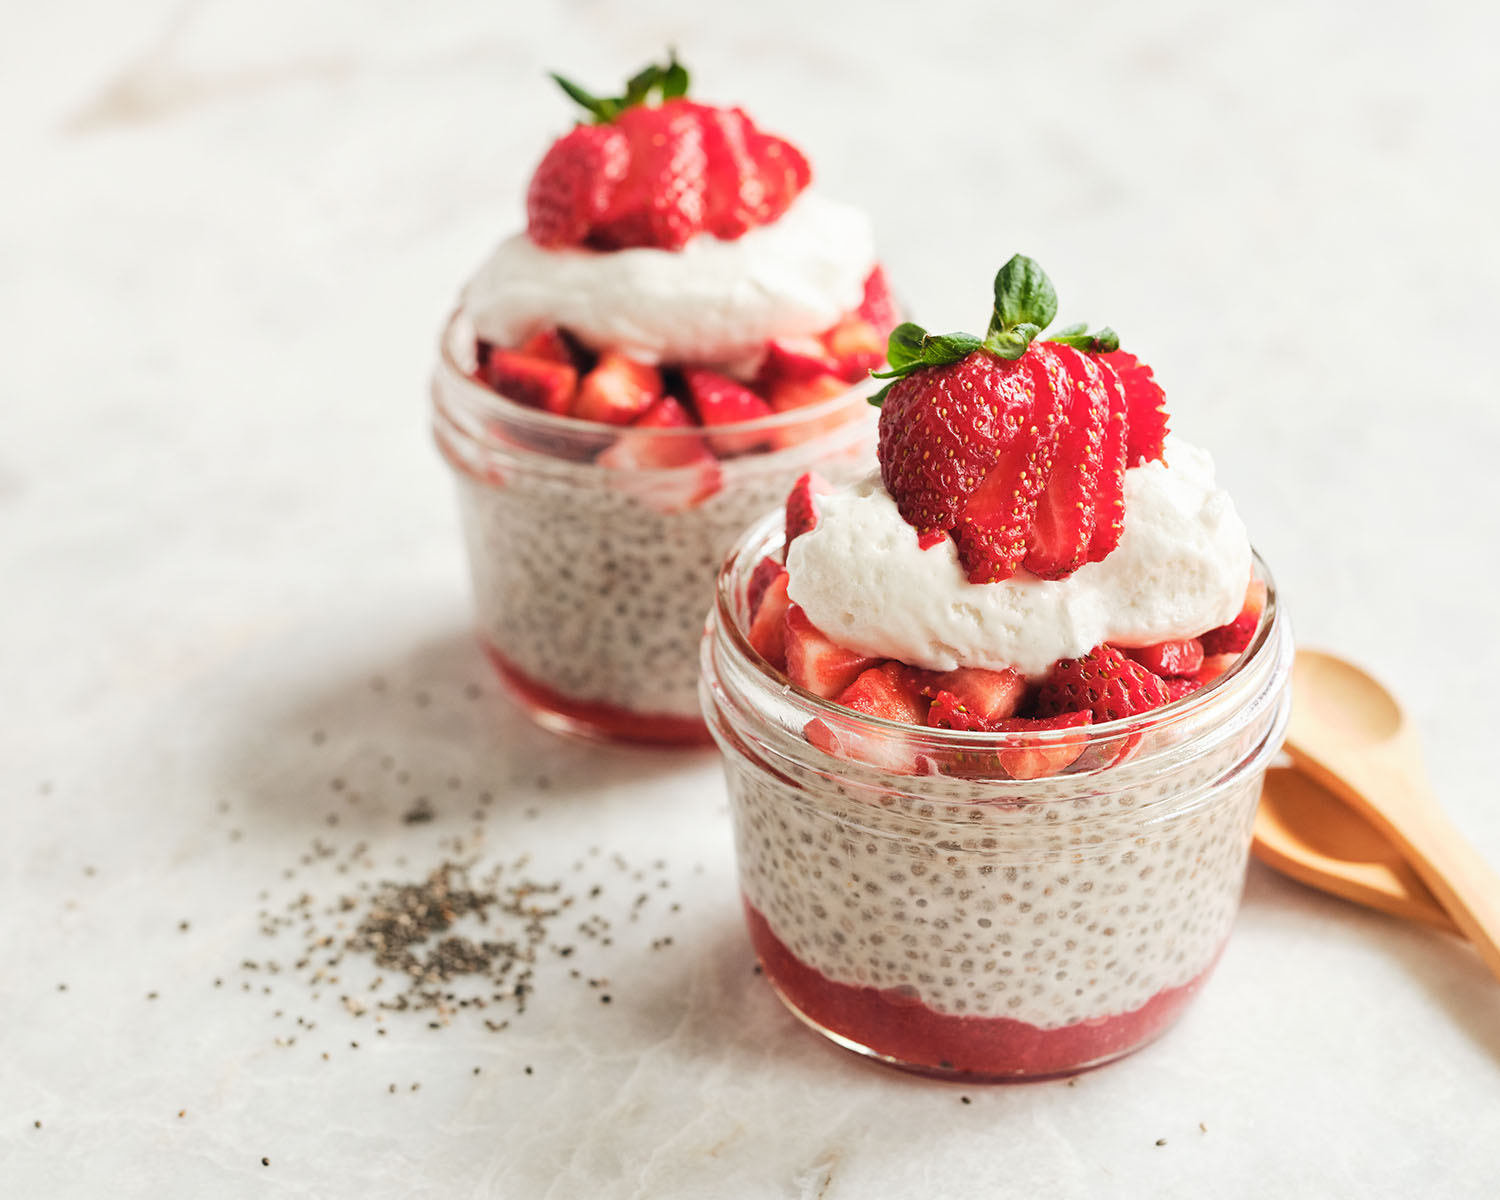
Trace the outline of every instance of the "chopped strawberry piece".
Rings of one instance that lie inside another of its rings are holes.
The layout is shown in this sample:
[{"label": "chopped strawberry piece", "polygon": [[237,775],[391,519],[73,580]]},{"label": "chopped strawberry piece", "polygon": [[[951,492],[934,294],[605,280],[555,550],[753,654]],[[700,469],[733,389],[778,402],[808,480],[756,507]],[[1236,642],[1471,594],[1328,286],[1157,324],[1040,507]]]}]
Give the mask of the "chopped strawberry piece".
[{"label": "chopped strawberry piece", "polygon": [[886,340],[871,323],[854,314],[849,314],[823,335],[823,341],[835,364],[835,372],[848,383],[857,382],[883,363],[885,358]]},{"label": "chopped strawberry piece", "polygon": [[940,692],[947,692],[976,720],[987,727],[1012,716],[1019,708],[1026,693],[1026,680],[1014,670],[992,670],[980,668],[959,668],[945,672],[933,672],[908,667],[909,676],[920,693],[935,700]]},{"label": "chopped strawberry piece", "polygon": [[655,435],[651,432],[695,428],[691,417],[676,399],[668,395],[661,397],[612,444],[598,455],[597,463],[613,469],[635,471],[659,471],[690,467],[699,468],[689,476],[653,483],[647,498],[661,511],[678,511],[692,507],[718,490],[721,481],[718,462],[701,438],[683,434]]},{"label": "chopped strawberry piece", "polygon": [[1067,380],[1054,358],[1030,353],[1019,360],[1032,376],[1034,391],[1031,411],[1023,418],[977,490],[968,499],[954,533],[960,560],[971,583],[991,583],[1010,578],[1022,564],[1042,493],[1049,479],[1070,393]]},{"label": "chopped strawberry piece", "polygon": [[949,534],[945,531],[935,530],[917,535],[919,549],[926,550],[949,540]]},{"label": "chopped strawberry piece", "polygon": [[1203,634],[1201,638],[1204,651],[1206,655],[1236,654],[1246,649],[1254,638],[1266,603],[1267,591],[1264,581],[1252,576],[1242,610],[1232,622]]},{"label": "chopped strawberry piece", "polygon": [[588,244],[605,251],[638,246],[679,249],[704,228],[707,165],[702,127],[692,103],[676,99],[657,106],[630,106],[613,123],[628,141],[630,153],[628,172],[616,187],[601,219],[595,223]]},{"label": "chopped strawberry piece", "polygon": [[557,414],[569,412],[578,384],[577,371],[571,366],[532,357],[513,351],[491,348],[480,371],[483,382],[498,393],[516,401]]},{"label": "chopped strawberry piece", "polygon": [[1035,379],[1028,366],[1019,361],[1005,361],[977,351],[952,366],[922,368],[897,381],[886,396],[879,420],[879,456],[883,479],[903,518],[921,533],[954,529],[968,501],[985,480],[1001,456],[1030,419],[1035,399]]},{"label": "chopped strawberry piece", "polygon": [[766,399],[774,411],[783,412],[819,403],[848,391],[848,384],[837,376],[830,374],[821,374],[803,381],[785,380],[772,386]]},{"label": "chopped strawberry piece", "polygon": [[1104,436],[1102,462],[1095,493],[1095,521],[1087,556],[1089,562],[1101,561],[1116,548],[1123,532],[1124,516],[1124,482],[1127,463],[1128,406],[1123,387],[1104,375],[1110,398],[1108,419]]},{"label": "chopped strawberry piece", "polygon": [[1202,688],[1205,684],[1196,678],[1173,677],[1162,679],[1170,701],[1175,701]]},{"label": "chopped strawberry piece", "polygon": [[785,571],[783,565],[771,556],[765,556],[756,566],[747,585],[747,602],[752,619],[759,609],[761,600],[770,582]]},{"label": "chopped strawberry piece", "polygon": [[849,686],[859,674],[879,662],[878,658],[860,654],[837,645],[814,626],[799,606],[791,605],[786,614],[785,624],[786,672],[792,682],[821,697],[832,698]]},{"label": "chopped strawberry piece", "polygon": [[1133,354],[1118,350],[1098,357],[1118,378],[1127,401],[1128,415],[1126,467],[1134,467],[1163,457],[1163,441],[1168,431],[1168,415],[1165,410],[1165,396],[1150,367],[1141,363]]},{"label": "chopped strawberry piece", "polygon": [[808,472],[799,477],[789,494],[786,506],[785,535],[785,552],[789,553],[794,538],[816,527],[818,516],[815,500],[816,495],[826,494],[832,490],[832,484],[815,472]]},{"label": "chopped strawberry piece", "polygon": [[900,663],[888,662],[861,672],[852,683],[837,694],[836,703],[865,715],[905,724],[920,725],[924,723],[927,706],[922,698],[909,684]]},{"label": "chopped strawberry piece", "polygon": [[572,350],[562,332],[556,328],[546,328],[535,333],[525,340],[520,347],[520,353],[530,357],[570,366],[575,366]]},{"label": "chopped strawberry piece", "polygon": [[885,272],[880,265],[876,265],[865,280],[863,298],[855,313],[873,326],[880,335],[886,336],[900,320],[900,314],[891,293]]},{"label": "chopped strawberry piece", "polygon": [[616,192],[631,167],[631,150],[625,134],[613,125],[580,125],[553,143],[533,175],[527,193],[528,238],[541,247],[552,248],[582,244],[594,224],[610,209]]},{"label": "chopped strawberry piece", "polygon": [[769,392],[787,382],[804,382],[837,372],[838,364],[822,341],[814,336],[776,338],[769,341],[756,376],[756,385],[764,391]]},{"label": "chopped strawberry piece", "polygon": [[1173,641],[1167,641],[1146,647],[1123,649],[1124,654],[1159,677],[1186,677],[1194,675],[1202,666],[1204,658],[1204,646],[1198,638]]},{"label": "chopped strawberry piece", "polygon": [[769,663],[778,670],[786,670],[786,618],[790,603],[787,593],[788,574],[782,569],[767,585],[751,623],[747,637],[752,647]]},{"label": "chopped strawberry piece", "polygon": [[1192,678],[1200,686],[1206,686],[1225,674],[1241,657],[1237,651],[1218,654],[1206,655],[1202,667]]},{"label": "chopped strawberry piece", "polygon": [[[998,758],[1001,766],[1012,779],[1027,780],[1051,776],[1060,773],[1077,760],[1088,744],[1088,732],[1081,732],[1078,736],[1059,739],[1043,738],[1019,739],[1015,745],[999,751]],[[1037,733],[1065,729],[1086,730],[1092,720],[1090,712],[1078,711],[1040,719],[1014,718],[999,722],[996,731],[1011,734]]]},{"label": "chopped strawberry piece", "polygon": [[992,726],[972,712],[954,693],[940,689],[933,697],[927,716],[927,724],[933,727],[948,728],[960,731],[988,731]]},{"label": "chopped strawberry piece", "polygon": [[1095,494],[1103,464],[1103,445],[1109,417],[1110,395],[1101,372],[1089,357],[1068,346],[1054,343],[1035,343],[1029,352],[1058,361],[1069,393],[1065,426],[1060,434],[1052,468],[1039,502],[1024,561],[1025,568],[1042,579],[1061,579],[1073,573],[1086,562],[1095,524]]},{"label": "chopped strawberry piece", "polygon": [[1071,712],[1090,712],[1095,721],[1106,722],[1148,711],[1168,702],[1168,692],[1160,679],[1110,646],[1100,645],[1081,658],[1059,660],[1039,690],[1036,705],[1038,716],[1051,717]]},{"label": "chopped strawberry piece", "polygon": [[572,415],[580,419],[620,425],[631,424],[649,410],[663,395],[662,377],[654,367],[640,363],[616,351],[605,351],[595,366],[583,379],[572,407]]},{"label": "chopped strawberry piece", "polygon": [[[681,372],[685,387],[703,426],[712,427],[758,420],[772,415],[774,410],[758,395],[743,385],[715,372],[700,368],[686,368]],[[718,452],[725,455],[747,453],[763,448],[769,442],[769,432],[745,434],[711,434],[708,443]]]},{"label": "chopped strawberry piece", "polygon": [[[777,412],[784,412],[825,402],[848,391],[848,383],[832,375],[823,375],[804,382],[786,381],[774,386],[767,397],[771,405]],[[793,425],[772,430],[771,447],[778,450],[815,439],[862,418],[868,406],[856,406],[835,406],[835,410],[825,416],[800,420]]]}]

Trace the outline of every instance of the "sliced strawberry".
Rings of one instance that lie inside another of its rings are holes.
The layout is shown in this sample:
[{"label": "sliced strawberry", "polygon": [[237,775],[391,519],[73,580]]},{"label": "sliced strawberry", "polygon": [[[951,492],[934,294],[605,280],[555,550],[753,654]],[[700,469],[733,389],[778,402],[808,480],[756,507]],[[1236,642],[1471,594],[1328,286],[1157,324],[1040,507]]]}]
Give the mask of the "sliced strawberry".
[{"label": "sliced strawberry", "polygon": [[923,699],[909,684],[901,664],[888,662],[861,672],[852,683],[837,694],[836,703],[865,715],[905,724],[922,725],[926,716],[927,706]]},{"label": "sliced strawberry", "polygon": [[828,638],[812,624],[800,607],[793,605],[787,611],[785,623],[786,671],[792,682],[823,698],[832,698],[849,686],[859,674],[879,662],[878,658],[859,654],[839,646]]},{"label": "sliced strawberry", "polygon": [[1123,388],[1116,380],[1111,387],[1109,377],[1104,375],[1110,398],[1108,420],[1104,437],[1102,463],[1096,488],[1095,521],[1087,556],[1089,562],[1099,562],[1115,549],[1123,532],[1124,516],[1124,481],[1127,462],[1128,404]]},{"label": "sliced strawberry", "polygon": [[816,527],[818,516],[815,500],[816,496],[826,494],[832,490],[832,484],[815,472],[808,472],[799,477],[789,494],[786,506],[785,535],[785,552],[789,553],[790,547],[795,538]]},{"label": "sliced strawberry", "polygon": [[569,412],[578,384],[577,371],[571,366],[536,358],[513,351],[491,348],[479,372],[483,381],[496,392],[516,401],[557,414]]},{"label": "sliced strawberry", "polygon": [[537,331],[522,343],[519,352],[530,357],[570,366],[575,366],[572,350],[562,332],[556,328],[548,328]]},{"label": "sliced strawberry", "polygon": [[1127,401],[1128,417],[1126,467],[1134,467],[1163,457],[1163,440],[1168,431],[1168,415],[1165,409],[1165,396],[1150,367],[1141,363],[1133,354],[1118,350],[1098,357],[1118,378]]},{"label": "sliced strawberry", "polygon": [[615,351],[605,351],[594,368],[583,378],[571,410],[573,416],[580,419],[627,426],[648,411],[664,394],[660,373],[653,367],[636,361]]},{"label": "sliced strawberry", "polygon": [[[683,368],[682,375],[685,387],[702,424],[708,427],[736,424],[761,419],[772,415],[774,410],[758,395],[743,385],[715,372],[700,368]],[[718,453],[726,455],[748,453],[762,448],[769,442],[769,432],[746,434],[714,434],[709,436],[709,443]]]},{"label": "sliced strawberry", "polygon": [[702,127],[693,103],[674,99],[655,107],[639,106],[627,108],[618,117],[614,125],[629,142],[630,168],[611,196],[608,207],[589,235],[589,244],[599,249],[612,250],[638,246],[679,249],[704,228],[707,165]]},{"label": "sliced strawberry", "polygon": [[[1017,743],[999,751],[998,758],[1001,766],[1012,779],[1027,780],[1056,775],[1074,763],[1088,744],[1088,734],[1082,731],[1078,736],[1059,739],[1017,739]],[[1092,720],[1090,712],[1078,711],[1040,719],[1012,718],[998,723],[995,731],[1010,734],[1021,734],[1066,729],[1086,730]]]},{"label": "sliced strawberry", "polygon": [[1026,682],[1023,676],[1012,670],[997,671],[979,668],[960,668],[945,672],[933,672],[908,667],[909,678],[920,693],[936,700],[940,692],[947,692],[975,720],[987,727],[1012,716],[1019,708],[1026,693]]},{"label": "sliced strawberry", "polygon": [[886,339],[870,322],[854,314],[849,314],[824,334],[822,340],[835,364],[835,373],[849,383],[858,382],[885,361]]},{"label": "sliced strawberry", "polygon": [[758,612],[761,600],[770,582],[785,571],[783,565],[771,556],[765,556],[756,566],[747,585],[747,604],[752,617]]},{"label": "sliced strawberry", "polygon": [[1232,622],[1203,634],[1201,640],[1205,655],[1238,654],[1248,647],[1257,631],[1267,598],[1267,590],[1264,582],[1252,576],[1242,610]]},{"label": "sliced strawberry", "polygon": [[764,190],[763,204],[755,215],[757,224],[771,224],[781,216],[810,181],[811,171],[806,159],[796,147],[776,136],[755,131],[748,139],[749,150],[757,165]]},{"label": "sliced strawberry", "polygon": [[631,151],[626,135],[614,125],[580,125],[553,143],[533,175],[527,192],[528,236],[536,245],[552,248],[581,244],[613,204],[616,192],[631,167]]},{"label": "sliced strawberry", "polygon": [[788,574],[783,568],[765,587],[764,594],[752,620],[747,637],[752,647],[777,670],[786,670],[786,618],[790,603],[787,593]]},{"label": "sliced strawberry", "polygon": [[1164,642],[1141,648],[1122,649],[1124,654],[1159,677],[1188,677],[1193,675],[1201,668],[1204,658],[1204,646],[1198,638]]},{"label": "sliced strawberry", "polygon": [[701,126],[706,165],[705,230],[722,240],[734,240],[756,225],[766,206],[766,193],[760,167],[750,149],[750,142],[755,133],[754,126],[742,110],[717,108],[705,105],[693,105]]},{"label": "sliced strawberry", "polygon": [[1004,361],[981,351],[973,353],[952,366],[922,368],[895,382],[883,402],[879,423],[879,455],[884,483],[903,517],[919,534],[953,529],[967,504],[1029,419],[1035,402],[1035,381],[1029,367],[1020,361]]},{"label": "sliced strawberry", "polygon": [[1095,493],[1103,463],[1103,444],[1108,423],[1110,395],[1102,373],[1089,357],[1068,346],[1055,343],[1035,343],[1029,352],[1058,362],[1069,394],[1064,430],[1060,433],[1052,469],[1039,502],[1028,544],[1024,567],[1042,579],[1061,579],[1075,572],[1086,560],[1095,524]]},{"label": "sliced strawberry", "polygon": [[1160,679],[1110,646],[1100,645],[1081,658],[1059,660],[1039,690],[1036,705],[1038,716],[1051,717],[1071,712],[1090,712],[1095,721],[1106,722],[1148,711],[1168,702],[1168,692]]},{"label": "sliced strawberry", "polygon": [[977,490],[968,499],[953,534],[969,582],[978,584],[998,582],[1010,578],[1023,563],[1043,489],[1049,479],[1070,393],[1066,378],[1054,357],[1029,352],[1019,361],[1034,381],[1032,410],[1023,418]]},{"label": "sliced strawberry", "polygon": [[900,314],[890,291],[888,281],[882,267],[877,264],[866,278],[862,301],[855,313],[873,326],[880,335],[887,336],[900,320]]}]

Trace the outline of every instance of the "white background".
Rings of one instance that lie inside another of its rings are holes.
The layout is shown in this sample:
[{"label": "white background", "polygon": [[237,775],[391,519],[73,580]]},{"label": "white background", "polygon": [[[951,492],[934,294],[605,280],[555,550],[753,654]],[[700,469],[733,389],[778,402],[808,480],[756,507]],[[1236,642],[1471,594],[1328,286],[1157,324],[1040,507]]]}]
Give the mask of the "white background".
[{"label": "white background", "polygon": [[[518,226],[525,179],[570,112],[542,72],[554,67],[602,91],[675,42],[707,99],[739,102],[807,149],[822,188],[868,208],[897,288],[920,320],[943,330],[982,324],[993,269],[1017,249],[1040,259],[1059,286],[1063,319],[1110,323],[1158,370],[1180,430],[1210,448],[1288,599],[1301,640],[1356,656],[1399,691],[1420,726],[1437,791],[1479,849],[1500,863],[1492,734],[1497,648],[1496,365],[1500,112],[1496,9],[1482,4],[757,4],[76,2],[6,6],[0,43],[0,705],[0,1194],[8,1197],[672,1197],[1495,1196],[1500,1182],[1500,989],[1460,944],[1314,894],[1254,866],[1237,929],[1215,978],[1181,1024],[1154,1048],[1071,1084],[959,1089],[865,1066],[801,1030],[756,977],[737,911],[723,790],[714,758],[582,749],[530,728],[497,690],[469,642],[466,585],[449,482],[427,436],[424,385],[437,329],[459,284],[497,238]],[[630,924],[624,887],[603,893],[622,935],[585,965],[610,979],[613,1003],[559,974],[505,1033],[388,1017],[386,1036],[288,976],[246,994],[240,961],[272,953],[254,914],[307,890],[326,900],[349,882],[298,860],[313,840],[371,843],[369,879],[412,877],[471,829],[479,789],[496,795],[483,823],[485,861],[530,852],[542,878],[601,846],[578,879],[611,881],[610,853],[664,866],[679,913],[653,902]],[[440,816],[424,826],[398,818],[423,793]],[[296,1013],[317,1027],[282,1047]]]}]

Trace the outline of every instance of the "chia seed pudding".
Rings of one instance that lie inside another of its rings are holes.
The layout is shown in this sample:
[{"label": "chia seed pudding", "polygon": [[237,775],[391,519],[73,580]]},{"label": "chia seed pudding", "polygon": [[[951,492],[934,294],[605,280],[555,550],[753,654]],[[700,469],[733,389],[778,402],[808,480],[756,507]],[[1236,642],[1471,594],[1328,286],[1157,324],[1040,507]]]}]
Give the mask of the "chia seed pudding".
[{"label": "chia seed pudding", "polygon": [[[747,642],[749,575],[780,533],[773,518],[752,529],[725,566],[703,651],[703,704],[725,759],[744,904],[753,942],[769,979],[795,1014],[843,1046],[924,1073],[968,1079],[1044,1078],[1104,1063],[1140,1047],[1166,1029],[1211,970],[1231,929],[1242,889],[1253,815],[1266,763],[1281,742],[1289,706],[1290,632],[1271,591],[1258,635],[1235,666],[1210,686],[1147,714],[1088,727],[1084,752],[1061,774],[1030,780],[1008,778],[994,755],[1017,735],[916,727],[854,713],[788,683]],[[837,754],[818,747],[807,735],[815,720],[837,731]],[[1073,736],[1061,731],[1028,735],[1032,744]]]},{"label": "chia seed pudding", "polygon": [[456,474],[481,641],[514,692],[542,722],[585,734],[667,743],[707,741],[697,698],[697,647],[712,599],[714,572],[746,524],[779,505],[798,477],[813,468],[838,484],[867,472],[874,446],[874,410],[865,402],[869,389],[859,386],[817,404],[735,427],[737,437],[768,439],[767,451],[670,467],[631,469],[594,460],[625,438],[663,440],[701,437],[702,429],[627,430],[548,414],[499,397],[472,378],[474,340],[461,313],[449,325],[433,387],[436,438]]}]

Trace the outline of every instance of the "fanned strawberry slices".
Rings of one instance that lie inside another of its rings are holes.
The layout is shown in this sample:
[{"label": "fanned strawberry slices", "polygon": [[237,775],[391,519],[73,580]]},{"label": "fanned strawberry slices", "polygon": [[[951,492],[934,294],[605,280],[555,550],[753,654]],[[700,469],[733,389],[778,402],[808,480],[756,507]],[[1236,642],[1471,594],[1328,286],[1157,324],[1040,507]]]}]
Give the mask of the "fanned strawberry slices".
[{"label": "fanned strawberry slices", "polygon": [[678,249],[700,232],[731,241],[757,226],[774,223],[810,181],[810,167],[799,150],[784,139],[760,131],[742,110],[704,105],[686,99],[688,72],[673,58],[664,66],[649,66],[630,80],[622,97],[599,98],[555,74],[553,78],[593,119],[555,141],[537,168],[527,192],[528,237],[546,248],[585,246],[603,250],[643,247]]},{"label": "fanned strawberry slices", "polygon": [[951,533],[970,582],[1003,582],[1023,567],[1044,579],[1060,579],[1114,551],[1123,530],[1125,470],[1161,457],[1167,419],[1161,390],[1148,367],[1118,348],[1118,339],[1108,327],[1090,335],[1083,325],[1061,330],[1049,340],[1038,340],[1057,312],[1056,294],[1046,274],[1031,260],[1017,254],[996,276],[994,313],[986,336],[930,334],[910,322],[895,328],[886,353],[892,368],[881,377],[896,379],[873,400],[882,407],[879,453],[883,479],[902,516],[928,545]]}]

